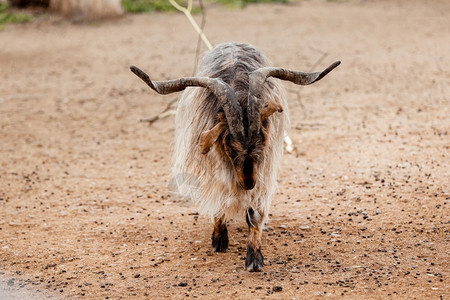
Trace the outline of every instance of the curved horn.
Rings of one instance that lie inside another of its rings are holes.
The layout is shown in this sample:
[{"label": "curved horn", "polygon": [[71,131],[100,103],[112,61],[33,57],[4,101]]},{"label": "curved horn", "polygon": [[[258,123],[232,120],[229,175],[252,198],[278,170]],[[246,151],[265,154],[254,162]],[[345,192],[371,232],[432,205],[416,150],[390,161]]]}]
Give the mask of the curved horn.
[{"label": "curved horn", "polygon": [[336,61],[323,71],[319,72],[301,72],[289,70],[282,68],[264,67],[257,70],[251,73],[250,78],[250,87],[254,87],[254,92],[260,92],[265,81],[269,77],[273,77],[284,80],[290,81],[296,84],[301,85],[308,85],[320,80],[333,70],[335,68],[340,65],[341,61]]},{"label": "curved horn", "polygon": [[249,118],[252,122],[250,128],[250,135],[252,136],[256,135],[260,127],[260,113],[264,103],[262,97],[262,93],[266,79],[269,77],[274,77],[282,80],[286,80],[301,85],[309,85],[323,78],[324,77],[341,63],[340,61],[336,61],[327,68],[321,72],[304,72],[294,71],[282,68],[267,67],[259,68],[251,73],[249,79],[249,89],[248,106]]},{"label": "curved horn", "polygon": [[190,86],[197,86],[207,88],[216,96],[224,111],[231,134],[237,138],[242,138],[244,135],[244,128],[242,122],[242,109],[236,99],[235,94],[231,87],[220,78],[198,77],[186,77],[174,80],[162,81],[152,81],[147,74],[135,66],[131,66],[130,69],[133,73],[143,80],[148,86],[160,94],[168,94],[181,91]]}]

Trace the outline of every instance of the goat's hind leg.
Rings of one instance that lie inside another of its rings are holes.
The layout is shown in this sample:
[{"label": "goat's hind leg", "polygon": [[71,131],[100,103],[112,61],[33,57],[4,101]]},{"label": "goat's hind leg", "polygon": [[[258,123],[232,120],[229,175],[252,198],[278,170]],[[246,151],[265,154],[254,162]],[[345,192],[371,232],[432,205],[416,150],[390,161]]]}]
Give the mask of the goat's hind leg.
[{"label": "goat's hind leg", "polygon": [[249,233],[248,240],[246,261],[245,263],[247,271],[256,272],[261,271],[264,265],[264,258],[261,252],[261,245],[262,227],[264,219],[264,215],[262,215],[257,211],[251,208],[249,208],[247,212],[246,219],[249,229]]},{"label": "goat's hind leg", "polygon": [[225,221],[224,223],[223,217],[219,218],[215,218],[215,220],[214,229],[211,237],[212,241],[212,245],[215,252],[226,252],[228,249],[228,242],[229,244],[228,233],[226,223]]}]

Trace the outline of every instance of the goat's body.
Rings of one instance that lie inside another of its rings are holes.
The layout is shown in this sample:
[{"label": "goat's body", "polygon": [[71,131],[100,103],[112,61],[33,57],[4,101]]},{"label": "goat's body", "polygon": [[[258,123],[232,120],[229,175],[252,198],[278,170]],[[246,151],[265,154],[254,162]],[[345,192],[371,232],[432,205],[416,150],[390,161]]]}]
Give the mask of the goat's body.
[{"label": "goat's body", "polygon": [[180,99],[176,116],[175,145],[172,173],[175,187],[181,195],[190,198],[198,204],[200,213],[209,215],[214,223],[214,228],[211,238],[214,252],[226,252],[229,244],[227,225],[227,220],[245,217],[249,229],[245,264],[247,271],[261,271],[264,265],[264,258],[261,252],[262,229],[268,215],[272,199],[276,189],[278,171],[283,149],[283,140],[289,121],[284,89],[276,78],[302,85],[307,85],[318,81],[341,63],[335,62],[322,72],[307,73],[269,66],[268,60],[258,50],[249,44],[228,43],[217,46],[205,54],[197,76],[165,81],[154,81],[144,72],[133,65],[129,69],[140,78],[152,89],[161,94],[168,94],[185,90]]},{"label": "goat's body", "polygon": [[[255,187],[250,190],[243,189],[239,184],[232,165],[223,153],[223,146],[219,143],[215,143],[212,149],[206,154],[202,154],[199,149],[199,141],[201,133],[213,127],[217,120],[221,107],[214,94],[203,88],[187,88],[180,98],[175,121],[175,144],[172,174],[180,194],[188,197],[198,204],[200,213],[214,218],[235,219],[244,217],[248,209],[252,208],[263,216],[267,217],[277,183],[277,175],[283,150],[283,137],[288,125],[287,106],[284,89],[277,79],[269,78],[267,82],[264,94],[269,98],[262,100],[278,103],[285,109],[285,113],[273,114],[268,120],[269,124],[268,128],[267,145],[262,153],[256,170],[257,176]],[[198,77],[220,78],[234,88],[238,96],[238,100],[245,113],[247,108],[249,74],[259,68],[269,66],[268,60],[253,46],[246,44],[229,43],[219,45],[206,53],[199,68]],[[248,126],[248,120],[244,112],[243,126]]]}]

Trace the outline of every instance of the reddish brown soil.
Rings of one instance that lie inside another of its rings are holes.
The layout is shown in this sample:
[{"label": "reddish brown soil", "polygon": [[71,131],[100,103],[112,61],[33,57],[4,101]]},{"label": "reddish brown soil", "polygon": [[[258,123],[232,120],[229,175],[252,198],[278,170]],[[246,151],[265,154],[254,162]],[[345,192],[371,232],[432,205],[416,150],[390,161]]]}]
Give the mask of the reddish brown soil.
[{"label": "reddish brown soil", "polygon": [[158,114],[173,97],[156,95],[128,70],[130,63],[141,67],[157,79],[175,78],[193,73],[197,36],[182,14],[143,14],[103,23],[71,24],[52,16],[26,25],[9,26],[0,33],[0,253],[1,298],[28,299],[173,298],[261,298],[300,299],[341,297],[351,299],[384,298],[449,299],[450,253],[449,174],[450,86],[450,1],[307,1],[286,5],[253,5],[241,10],[229,10],[213,5],[208,5],[206,34],[213,43],[235,40],[253,43],[265,51],[275,65],[304,70],[321,69],[336,59],[342,60],[342,65],[318,84],[301,88],[286,83],[290,91],[301,91],[301,98],[290,92],[291,136],[296,146],[295,153],[285,155],[268,227],[263,237],[264,273],[244,272],[246,227],[243,221],[230,224],[230,252],[213,254],[210,243],[212,228],[206,217],[197,215],[195,206],[170,197],[168,188],[171,150],[174,131],[172,116],[148,126],[138,120]]}]

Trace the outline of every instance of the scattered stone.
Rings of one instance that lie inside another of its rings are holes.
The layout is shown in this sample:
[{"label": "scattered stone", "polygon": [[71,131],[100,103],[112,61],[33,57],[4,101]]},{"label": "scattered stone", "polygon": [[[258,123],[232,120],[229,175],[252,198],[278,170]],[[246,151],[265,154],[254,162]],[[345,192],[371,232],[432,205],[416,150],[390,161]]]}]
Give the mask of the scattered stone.
[{"label": "scattered stone", "polygon": [[283,288],[282,286],[273,286],[272,291],[275,292],[281,292]]}]

